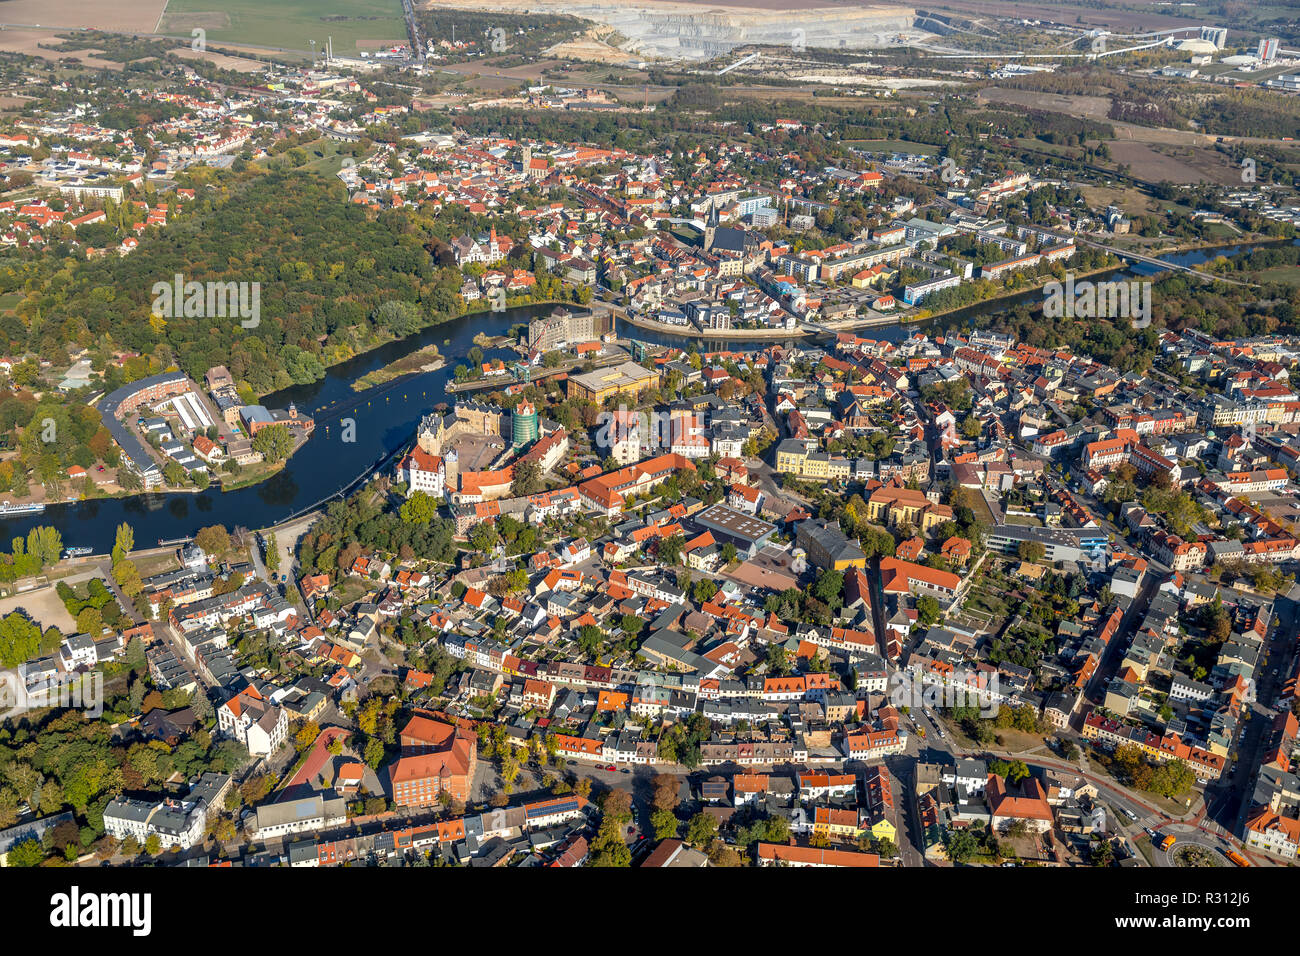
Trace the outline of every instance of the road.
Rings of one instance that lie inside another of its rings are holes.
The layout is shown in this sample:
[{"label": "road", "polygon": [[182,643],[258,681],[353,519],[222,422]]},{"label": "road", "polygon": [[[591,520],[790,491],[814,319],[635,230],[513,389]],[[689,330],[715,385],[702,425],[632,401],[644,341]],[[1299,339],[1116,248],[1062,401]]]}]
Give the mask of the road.
[{"label": "road", "polygon": [[1243,833],[1245,818],[1251,806],[1253,789],[1265,748],[1273,736],[1272,727],[1278,711],[1272,706],[1280,691],[1281,683],[1287,673],[1297,644],[1297,630],[1300,625],[1300,584],[1296,584],[1284,595],[1279,595],[1274,605],[1274,613],[1281,623],[1274,630],[1261,663],[1262,672],[1257,682],[1256,700],[1243,711],[1246,720],[1238,738],[1234,752],[1237,756],[1224,779],[1207,794],[1206,824],[1234,835]]},{"label": "road", "polygon": [[[1101,704],[1104,700],[1106,689],[1131,645],[1135,629],[1145,617],[1158,588],[1161,575],[1150,568],[1143,578],[1140,589],[1126,610],[1120,626],[1107,644],[1097,667],[1085,688],[1085,699],[1094,704]],[[1085,708],[1080,707],[1072,721],[1072,729],[1078,732],[1081,728]]]},{"label": "road", "polygon": [[1226,856],[1227,850],[1238,849],[1219,835],[1204,832],[1194,826],[1186,824],[1168,824],[1157,831],[1161,836],[1168,835],[1175,837],[1175,841],[1168,850],[1162,850],[1153,842],[1153,850],[1158,866],[1167,867],[1177,867],[1175,855],[1179,849],[1190,844],[1200,846],[1209,851],[1212,857],[1219,866],[1228,867],[1234,866]]},{"label": "road", "polygon": [[[1136,859],[1143,860],[1132,841],[1146,828],[1167,829],[1183,841],[1203,843],[1221,853],[1230,848],[1244,852],[1242,847],[1219,827],[1202,820],[1203,809],[1182,819],[1172,817],[1110,779],[1091,772],[1088,763],[1086,749],[1082,751],[1079,764],[1030,752],[1011,752],[989,748],[965,749],[951,742],[951,736],[939,736],[934,718],[923,716],[913,709],[908,716],[916,726],[926,729],[925,744],[917,757],[933,762],[950,763],[960,758],[1020,760],[1030,769],[1053,770],[1077,774],[1097,788],[1100,800],[1110,807],[1108,829],[1125,841]],[[909,793],[909,815],[915,815],[915,801]],[[1172,865],[1170,861],[1157,857],[1157,865]]]}]

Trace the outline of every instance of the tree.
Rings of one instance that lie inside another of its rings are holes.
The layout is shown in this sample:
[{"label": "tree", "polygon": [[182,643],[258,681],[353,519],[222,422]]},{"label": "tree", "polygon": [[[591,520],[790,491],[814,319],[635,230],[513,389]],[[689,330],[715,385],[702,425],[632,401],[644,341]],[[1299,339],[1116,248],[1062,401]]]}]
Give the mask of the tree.
[{"label": "tree", "polygon": [[924,626],[930,626],[938,622],[942,617],[942,610],[937,600],[929,595],[922,595],[917,601],[916,609],[918,613],[918,622]]},{"label": "tree", "polygon": [[267,569],[274,574],[279,571],[280,565],[280,555],[275,535],[272,531],[266,538],[266,553],[265,557]]},{"label": "tree", "polygon": [[774,643],[768,645],[766,656],[766,663],[769,671],[774,675],[783,676],[791,672],[792,668],[787,651],[783,646]]},{"label": "tree", "polygon": [[680,534],[675,534],[660,539],[657,548],[657,557],[662,564],[675,565],[680,564],[682,552],[685,542],[684,537]]},{"label": "tree", "polygon": [[623,838],[621,825],[607,816],[602,822],[597,834],[590,846],[589,865],[593,867],[629,867],[631,863],[631,852]]},{"label": "tree", "polygon": [[490,524],[482,523],[472,528],[468,537],[468,542],[475,551],[485,553],[491,551],[496,545],[499,539],[498,531]]},{"label": "tree", "polygon": [[287,425],[281,424],[276,424],[260,428],[253,438],[252,443],[253,450],[261,454],[266,462],[275,464],[285,459],[291,454],[294,448],[294,439]]},{"label": "tree", "polygon": [[6,859],[6,866],[27,868],[39,866],[45,858],[46,853],[41,842],[34,838],[29,838],[12,846],[8,852]]},{"label": "tree", "polygon": [[304,722],[296,731],[294,739],[294,747],[300,753],[305,752],[314,743],[320,732],[319,725],[314,721],[308,721]]},{"label": "tree", "polygon": [[652,812],[650,820],[656,839],[660,840],[675,836],[679,828],[679,822],[672,810],[662,809],[657,809]]},{"label": "tree", "polygon": [[193,691],[190,702],[190,706],[196,717],[201,723],[206,724],[212,717],[215,711],[204,689],[200,686]]},{"label": "tree", "polygon": [[1045,547],[1041,542],[1035,541],[1021,541],[1018,547],[1018,555],[1021,560],[1030,563],[1036,563],[1042,560],[1045,556]]},{"label": "tree", "polygon": [[42,633],[40,627],[18,611],[13,611],[0,620],[0,665],[11,668],[16,667],[38,655],[41,648]]},{"label": "tree", "polygon": [[86,607],[77,615],[76,624],[79,633],[90,635],[93,638],[98,639],[103,630],[103,623],[100,611],[93,607]]},{"label": "tree", "polygon": [[693,589],[693,596],[696,602],[702,605],[707,603],[718,591],[718,585],[711,579],[703,578],[694,583]]},{"label": "tree", "polygon": [[217,524],[200,529],[195,536],[194,544],[210,557],[221,557],[231,550],[231,543],[229,535],[224,525]]},{"label": "tree", "polygon": [[631,795],[625,790],[615,788],[606,792],[601,801],[602,813],[606,819],[611,819],[620,824],[624,824],[632,819],[632,806]]},{"label": "tree", "polygon": [[524,496],[538,493],[543,489],[544,485],[539,464],[532,460],[521,460],[516,462],[513,468],[512,493],[516,496]]},{"label": "tree", "polygon": [[143,583],[137,567],[132,561],[124,559],[112,564],[112,575],[119,588],[126,597],[133,598],[143,592]]},{"label": "tree", "polygon": [[842,571],[831,569],[823,569],[818,575],[811,592],[820,600],[834,609],[842,604],[842,598],[844,575]]},{"label": "tree", "polygon": [[377,326],[388,331],[397,338],[405,337],[418,329],[422,323],[419,307],[410,302],[394,300],[388,300],[381,304],[375,311],[373,319]]},{"label": "tree", "polygon": [[716,867],[741,867],[743,861],[738,853],[721,839],[715,839],[709,846],[707,853],[710,865]]},{"label": "tree", "polygon": [[577,640],[579,648],[586,657],[593,657],[597,654],[604,639],[604,635],[600,628],[594,625],[585,625],[578,631]]},{"label": "tree", "polygon": [[680,786],[678,778],[671,774],[656,774],[651,781],[654,789],[652,804],[655,809],[675,809],[679,801]]},{"label": "tree", "polygon": [[1008,784],[1015,784],[1029,777],[1030,772],[1026,764],[1022,760],[1010,761],[999,759],[994,759],[989,762],[989,768],[991,772],[1004,778]]},{"label": "tree", "polygon": [[222,595],[232,593],[243,586],[245,579],[243,573],[232,573],[225,577],[217,577],[213,583],[213,595]]},{"label": "tree", "polygon": [[116,528],[115,544],[112,550],[112,560],[115,562],[128,556],[133,549],[134,541],[133,530],[129,524],[123,523]]},{"label": "tree", "polygon": [[686,838],[688,843],[698,847],[702,847],[711,844],[718,834],[718,821],[712,816],[702,811],[690,819],[687,829]]},{"label": "tree", "polygon": [[437,516],[437,507],[433,498],[423,491],[416,491],[410,495],[400,508],[399,512],[401,520],[408,524],[426,525]]},{"label": "tree", "polygon": [[979,839],[970,829],[948,830],[947,854],[954,863],[965,863],[975,855],[979,848]]},{"label": "tree", "polygon": [[1005,835],[1011,839],[1019,839],[1028,835],[1029,831],[1028,822],[1023,819],[1015,819],[1008,824],[1005,830]]},{"label": "tree", "polygon": [[1114,858],[1113,848],[1111,843],[1108,839],[1101,838],[1093,840],[1090,844],[1090,862],[1093,867],[1103,867],[1110,866]]}]

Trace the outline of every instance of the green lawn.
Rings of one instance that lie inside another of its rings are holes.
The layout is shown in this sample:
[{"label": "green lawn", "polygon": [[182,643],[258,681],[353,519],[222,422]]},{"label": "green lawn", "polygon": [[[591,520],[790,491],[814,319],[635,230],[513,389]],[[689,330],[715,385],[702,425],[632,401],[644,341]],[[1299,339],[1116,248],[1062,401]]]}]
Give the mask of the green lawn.
[{"label": "green lawn", "polygon": [[353,56],[361,51],[400,44],[408,41],[399,0],[219,0],[170,0],[159,32],[182,35],[197,27],[206,30],[209,44],[239,43],[304,51],[310,50],[310,40],[317,40],[317,51],[323,50],[327,37],[332,37],[335,54]]},{"label": "green lawn", "polygon": [[1293,266],[1277,266],[1254,274],[1254,278],[1259,282],[1300,284],[1300,271]]},{"label": "green lawn", "polygon": [[[345,152],[348,148],[348,144],[326,138],[322,138],[301,147],[308,157],[306,162],[297,168],[301,170],[317,173],[324,176],[334,176],[341,170],[345,158],[350,157],[350,152]],[[283,155],[275,160],[288,164],[289,160]]]},{"label": "green lawn", "polygon": [[1043,527],[1042,521],[1036,517],[1020,515],[1006,514],[1004,518],[1006,524],[1011,524],[1034,527]]},{"label": "green lawn", "polygon": [[1134,837],[1132,841],[1136,846],[1141,854],[1146,859],[1148,866],[1153,867],[1157,866],[1155,855],[1155,850],[1146,834],[1142,833],[1141,835]]}]

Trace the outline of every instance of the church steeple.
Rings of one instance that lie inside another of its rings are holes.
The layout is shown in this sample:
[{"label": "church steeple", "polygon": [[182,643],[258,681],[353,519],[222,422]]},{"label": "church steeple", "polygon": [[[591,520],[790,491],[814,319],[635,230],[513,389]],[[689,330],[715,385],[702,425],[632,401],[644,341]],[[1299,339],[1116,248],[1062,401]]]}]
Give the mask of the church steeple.
[{"label": "church steeple", "polygon": [[705,226],[702,245],[703,251],[710,252],[714,245],[716,237],[716,230],[719,224],[719,220],[716,203],[711,203],[709,215]]}]

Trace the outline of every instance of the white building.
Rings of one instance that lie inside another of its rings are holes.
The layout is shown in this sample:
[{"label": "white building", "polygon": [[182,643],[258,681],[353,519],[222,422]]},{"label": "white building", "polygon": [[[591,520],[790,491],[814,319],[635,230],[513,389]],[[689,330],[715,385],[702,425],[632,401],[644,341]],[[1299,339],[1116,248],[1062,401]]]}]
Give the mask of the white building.
[{"label": "white building", "polygon": [[446,486],[446,467],[443,458],[424,451],[418,447],[414,447],[397,465],[397,480],[407,485],[408,495],[418,492],[423,492],[436,499],[444,497]]},{"label": "white building", "polygon": [[258,840],[266,840],[285,835],[318,830],[344,823],[347,817],[346,800],[342,798],[326,799],[319,794],[299,800],[275,803],[258,807],[256,811],[256,827]]},{"label": "white building", "polygon": [[131,837],[142,845],[153,835],[158,837],[162,847],[188,849],[203,842],[209,811],[212,807],[220,808],[231,782],[230,775],[206,772],[182,799],[167,798],[157,802],[146,800],[120,797],[109,802],[104,811],[103,818],[106,834],[121,840]]},{"label": "white building", "polygon": [[281,708],[274,706],[255,686],[250,685],[234,697],[222,704],[218,711],[219,731],[243,743],[253,757],[269,756],[285,742],[289,722],[287,712]]}]

